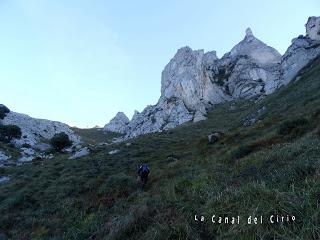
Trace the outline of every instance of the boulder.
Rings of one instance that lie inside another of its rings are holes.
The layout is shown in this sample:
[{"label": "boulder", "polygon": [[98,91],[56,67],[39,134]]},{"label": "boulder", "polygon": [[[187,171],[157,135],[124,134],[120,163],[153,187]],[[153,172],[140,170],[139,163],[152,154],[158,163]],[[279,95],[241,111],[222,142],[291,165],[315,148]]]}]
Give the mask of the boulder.
[{"label": "boulder", "polygon": [[107,153],[110,155],[112,155],[116,154],[120,152],[120,150],[116,149],[114,150],[112,150]]},{"label": "boulder", "polygon": [[11,156],[8,156],[4,153],[0,151],[0,162],[3,161],[5,161],[11,158]]},{"label": "boulder", "polygon": [[47,151],[53,148],[52,147],[50,144],[44,143],[37,143],[33,146],[34,148],[35,149],[36,149],[40,151]]},{"label": "boulder", "polygon": [[74,159],[86,156],[90,154],[90,149],[87,147],[83,147],[85,148],[82,148],[76,152],[71,156],[70,155],[69,159]]},{"label": "boulder", "polygon": [[211,144],[217,142],[221,137],[221,133],[217,132],[214,132],[208,135],[208,142]]},{"label": "boulder", "polygon": [[3,183],[7,182],[11,179],[8,177],[4,176],[0,176],[0,184]]}]

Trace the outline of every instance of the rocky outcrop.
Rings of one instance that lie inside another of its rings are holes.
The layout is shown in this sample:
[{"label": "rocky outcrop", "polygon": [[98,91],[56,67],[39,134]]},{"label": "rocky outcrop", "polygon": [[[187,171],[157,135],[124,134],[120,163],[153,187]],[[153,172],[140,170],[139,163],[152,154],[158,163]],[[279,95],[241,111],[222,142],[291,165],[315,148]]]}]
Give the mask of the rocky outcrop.
[{"label": "rocky outcrop", "polygon": [[128,130],[128,125],[130,121],[129,120],[127,116],[122,112],[118,112],[116,116],[107,124],[105,125],[104,130],[104,131],[111,132],[115,132],[123,134],[127,132]]},{"label": "rocky outcrop", "polygon": [[144,134],[152,132],[157,132],[168,129],[173,128],[185,122],[192,120],[193,116],[186,107],[182,100],[174,97],[172,97],[169,99],[162,97],[156,105],[152,106],[148,106],[140,113],[133,117],[131,121],[128,126],[128,130],[125,138],[130,138],[138,136]]},{"label": "rocky outcrop", "polygon": [[307,36],[294,39],[287,52],[282,56],[278,51],[267,45],[255,37],[249,27],[243,39],[219,60],[214,50],[206,53],[202,50],[193,50],[189,47],[180,48],[175,55],[165,67],[162,73],[161,84],[161,96],[156,105],[148,106],[140,113],[136,112],[130,122],[117,121],[117,116],[108,124],[110,131],[125,133],[125,139],[148,133],[166,130],[192,120],[195,122],[205,120],[207,111],[215,104],[241,98],[260,98],[275,91],[279,86],[284,85],[291,81],[298,71],[310,61],[319,55],[318,26],[319,18],[311,17],[306,25]]},{"label": "rocky outcrop", "polygon": [[36,119],[24,114],[17,113],[10,111],[3,120],[0,120],[0,124],[7,125],[16,125],[21,128],[22,135],[21,139],[14,139],[13,141],[17,146],[21,146],[25,144],[32,146],[36,144],[45,140],[51,139],[56,133],[65,132],[69,137],[73,144],[77,144],[80,142],[80,138],[71,130],[69,126],[63,123],[59,122],[42,119]]},{"label": "rocky outcrop", "polygon": [[0,162],[3,161],[5,161],[11,158],[11,156],[8,156],[4,153],[0,151]]},{"label": "rocky outcrop", "polygon": [[219,72],[216,76],[218,81],[227,89],[227,93],[232,96],[233,99],[242,98],[250,98],[265,94],[271,94],[275,89],[279,80],[280,68],[281,54],[258,39],[254,37],[250,28],[247,28],[245,38],[234,47],[233,47],[229,53],[225,54],[219,62],[219,67],[218,65]]},{"label": "rocky outcrop", "polygon": [[309,18],[305,26],[306,28],[306,34],[309,39],[316,40],[320,41],[320,17],[316,17],[312,16],[314,17],[309,17]]},{"label": "rocky outcrop", "polygon": [[320,17],[310,17],[306,25],[306,36],[301,35],[298,37],[293,39],[292,43],[283,56],[281,62],[281,79],[279,83],[279,86],[285,85],[289,83],[296,76],[299,71],[311,61],[320,55]]}]

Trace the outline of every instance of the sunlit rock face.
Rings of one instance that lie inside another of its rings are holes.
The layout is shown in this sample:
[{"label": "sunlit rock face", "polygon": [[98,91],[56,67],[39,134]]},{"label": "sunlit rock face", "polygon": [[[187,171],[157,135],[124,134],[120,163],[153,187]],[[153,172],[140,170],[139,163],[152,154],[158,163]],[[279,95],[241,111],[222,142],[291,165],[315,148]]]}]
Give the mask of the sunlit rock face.
[{"label": "sunlit rock face", "polygon": [[188,109],[195,111],[201,103],[217,103],[229,99],[229,97],[223,92],[221,88],[211,81],[210,74],[213,74],[217,72],[217,67],[218,59],[215,52],[209,52],[205,54],[203,50],[193,50],[189,47],[185,47],[180,49],[179,49],[175,55],[163,70],[161,82],[161,96],[167,98],[175,97],[182,100]]},{"label": "sunlit rock face", "polygon": [[320,17],[316,17],[312,16],[314,17],[309,17],[308,21],[305,26],[306,28],[306,36],[312,40],[320,40]]},{"label": "sunlit rock face", "polygon": [[135,137],[146,133],[163,131],[172,128],[189,121],[199,122],[206,119],[206,114],[215,104],[230,100],[243,98],[247,99],[260,97],[274,92],[277,88],[290,82],[299,70],[319,54],[318,26],[319,18],[311,17],[306,25],[307,36],[295,38],[283,57],[278,51],[264,43],[255,37],[250,28],[246,30],[244,39],[235,46],[219,60],[215,51],[207,52],[203,50],[193,50],[188,46],[180,48],[163,70],[161,80],[161,95],[156,105],[147,106],[141,113],[136,112],[130,122],[125,124],[119,123],[127,138]]},{"label": "sunlit rock face", "polygon": [[27,115],[14,112],[10,111],[3,120],[0,120],[0,124],[7,125],[16,125],[21,128],[22,135],[21,139],[13,139],[14,143],[18,146],[22,146],[24,144],[29,144],[31,147],[42,141],[50,139],[57,133],[64,132],[68,135],[70,139],[74,144],[78,144],[80,142],[80,138],[73,131],[68,125],[60,122],[52,121],[43,119],[39,119],[33,118]]},{"label": "sunlit rock face", "polygon": [[250,28],[247,28],[245,38],[229,51],[229,53],[225,54],[219,62],[219,76],[220,80],[228,90],[233,99],[242,98],[249,98],[273,92],[276,87],[280,72],[280,68],[281,54],[273,48],[268,46],[254,36]]},{"label": "sunlit rock face", "polygon": [[127,116],[122,112],[118,112],[116,116],[107,124],[105,125],[104,130],[104,131],[115,132],[123,134],[127,132],[128,128],[129,120]]}]

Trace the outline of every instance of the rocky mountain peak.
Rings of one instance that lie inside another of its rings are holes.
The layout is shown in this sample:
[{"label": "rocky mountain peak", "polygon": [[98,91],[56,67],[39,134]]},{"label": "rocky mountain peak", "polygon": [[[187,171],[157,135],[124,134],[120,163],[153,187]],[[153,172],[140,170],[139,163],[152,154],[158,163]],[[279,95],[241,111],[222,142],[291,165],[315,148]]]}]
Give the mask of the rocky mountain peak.
[{"label": "rocky mountain peak", "polygon": [[227,53],[220,60],[214,51],[204,53],[204,49],[194,50],[188,46],[180,48],[162,71],[161,82],[161,95],[156,105],[147,106],[141,113],[136,112],[130,122],[125,118],[117,115],[105,128],[110,131],[125,133],[127,139],[148,133],[166,130],[191,120],[195,122],[205,120],[207,111],[217,103],[242,98],[257,98],[273,92],[280,86],[286,84],[293,79],[297,72],[311,60],[320,55],[320,45],[318,40],[319,26],[319,17],[310,17],[306,26],[307,37],[303,36],[293,40],[292,44],[283,56],[276,50],[255,37],[250,28],[246,29],[244,39],[237,44]]},{"label": "rocky mountain peak", "polygon": [[123,134],[127,132],[128,128],[128,125],[130,121],[128,117],[122,112],[118,112],[114,118],[107,124],[105,125],[104,130],[105,131],[121,133]]},{"label": "rocky mountain peak", "polygon": [[269,46],[260,40],[255,37],[252,33],[251,29],[247,28],[245,38],[230,50],[229,56],[233,57],[242,56],[246,56],[250,58],[259,64],[268,65],[268,64],[272,64],[280,62],[281,58],[281,54],[275,49]]}]

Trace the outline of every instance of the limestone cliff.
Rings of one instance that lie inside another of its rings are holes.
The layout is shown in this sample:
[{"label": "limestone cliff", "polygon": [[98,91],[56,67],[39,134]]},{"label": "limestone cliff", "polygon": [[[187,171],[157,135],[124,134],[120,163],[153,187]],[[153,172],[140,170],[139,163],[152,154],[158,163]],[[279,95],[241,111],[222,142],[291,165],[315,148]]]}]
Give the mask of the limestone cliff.
[{"label": "limestone cliff", "polygon": [[235,46],[219,60],[215,51],[207,52],[200,50],[193,50],[187,46],[179,49],[175,55],[165,67],[162,73],[161,82],[161,95],[156,105],[148,106],[140,113],[136,112],[131,121],[117,121],[117,116],[108,125],[109,129],[126,134],[125,138],[131,138],[143,134],[170,129],[188,121],[200,121],[206,119],[206,113],[215,104],[241,98],[254,98],[273,93],[279,87],[288,83],[294,78],[300,69],[313,59],[320,55],[320,17],[310,17],[306,25],[306,36],[300,36],[292,41],[291,45],[283,56],[276,50],[255,37],[249,27],[246,31],[244,39]]}]

